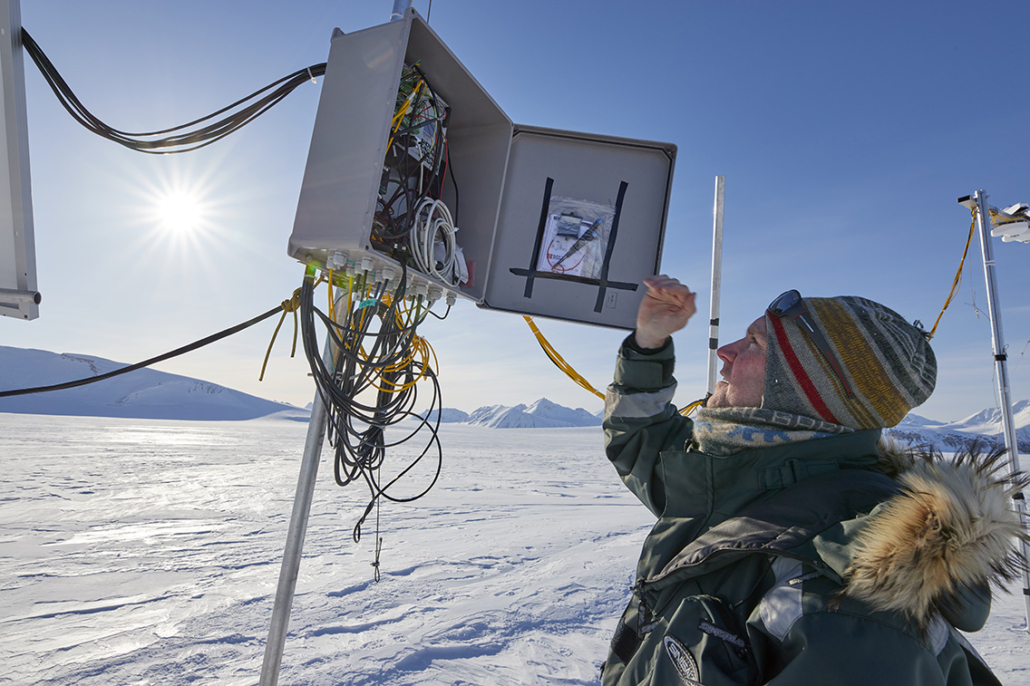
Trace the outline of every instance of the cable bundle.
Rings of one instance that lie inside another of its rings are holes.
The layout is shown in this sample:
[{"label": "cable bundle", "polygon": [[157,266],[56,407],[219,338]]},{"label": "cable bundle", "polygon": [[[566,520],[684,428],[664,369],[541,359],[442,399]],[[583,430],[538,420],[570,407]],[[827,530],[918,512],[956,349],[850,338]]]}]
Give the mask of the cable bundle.
[{"label": "cable bundle", "polygon": [[[314,307],[313,294],[316,285],[313,268],[306,274],[300,298],[301,329],[304,347],[320,397],[327,409],[330,444],[335,447],[334,470],[336,482],[341,486],[364,480],[371,498],[353,531],[354,541],[360,540],[362,524],[381,499],[406,503],[424,496],[437,481],[442,463],[442,451],[438,435],[441,399],[433,351],[426,341],[416,334],[416,328],[428,315],[428,305],[407,295],[407,271],[405,267],[397,289],[391,294],[384,282],[370,283],[363,277],[348,277],[347,290],[335,303],[333,319]],[[382,475],[386,451],[408,441],[425,428],[430,434],[425,447],[403,468],[392,467],[392,476]],[[398,496],[390,490],[431,453],[435,462],[431,481],[414,495]],[[432,393],[428,409],[423,417],[414,413],[420,382],[429,383]],[[387,441],[386,430],[407,418],[419,419],[417,426],[396,440]],[[315,326],[316,316],[330,334],[326,359],[319,354]],[[381,542],[377,534],[375,576],[379,578],[379,553]],[[435,424],[429,421],[435,412]]]},{"label": "cable bundle", "polygon": [[[305,81],[325,74],[326,64],[322,63],[295,72],[212,114],[182,125],[158,131],[135,133],[112,128],[92,114],[79,100],[49,59],[26,30],[22,29],[21,35],[24,47],[61,103],[74,119],[96,134],[136,151],[153,154],[180,153],[202,148],[232,133],[270,109]],[[202,127],[197,126],[228,112],[232,112],[222,119]]]},{"label": "cable bundle", "polygon": [[[451,171],[446,135],[446,128],[450,110],[437,95],[417,64],[405,68],[400,81],[395,110],[390,129],[390,134],[371,238],[378,248],[399,260],[406,254],[415,257],[409,237],[425,204],[435,202],[449,214],[441,199],[444,180]],[[431,273],[420,259],[415,265],[427,274]],[[457,187],[455,183],[455,200],[457,200]]]}]

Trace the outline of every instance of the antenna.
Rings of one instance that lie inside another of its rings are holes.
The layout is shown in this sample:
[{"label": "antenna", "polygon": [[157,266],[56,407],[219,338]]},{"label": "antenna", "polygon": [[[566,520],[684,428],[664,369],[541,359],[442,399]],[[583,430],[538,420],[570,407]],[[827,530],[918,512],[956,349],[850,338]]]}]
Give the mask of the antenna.
[{"label": "antenna", "polygon": [[[972,195],[959,198],[958,203],[970,209],[975,215],[980,237],[988,301],[988,312],[992,327],[992,341],[1003,426],[1003,432],[1012,475],[1020,471],[1019,452],[1012,411],[1007,363],[1007,351],[1003,335],[992,241],[992,236],[1002,236],[1004,241],[1018,240],[1023,243],[1030,239],[1025,233],[1030,218],[1027,204],[1016,204],[1001,210],[987,204],[987,194],[981,189]],[[1027,631],[1030,631],[1030,571],[1024,566],[1022,574]],[[1020,491],[1013,495],[1013,505],[1022,526],[1026,527],[1026,507],[1024,494]],[[1030,557],[1030,548],[1024,539],[1019,542],[1021,555],[1025,558]]]},{"label": "antenna", "polygon": [[710,299],[710,334],[707,385],[707,397],[712,395],[717,381],[719,327],[720,309],[723,229],[725,176],[716,176],[715,183],[715,195],[713,211],[713,244],[712,267],[712,287]]}]

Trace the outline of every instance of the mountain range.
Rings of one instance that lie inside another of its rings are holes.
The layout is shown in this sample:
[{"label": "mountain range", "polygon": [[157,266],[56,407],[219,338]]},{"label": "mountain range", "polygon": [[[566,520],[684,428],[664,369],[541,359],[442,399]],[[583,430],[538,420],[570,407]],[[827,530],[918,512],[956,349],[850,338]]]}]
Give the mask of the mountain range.
[{"label": "mountain range", "polygon": [[[962,420],[953,422],[939,422],[913,414],[908,415],[899,425],[884,432],[905,443],[934,446],[946,453],[969,447],[976,441],[985,439],[989,445],[1004,443],[1000,409],[993,408],[984,410]],[[441,421],[483,426],[494,428],[537,428],[587,426],[600,426],[604,411],[592,414],[582,409],[573,410],[541,398],[528,407],[522,404],[512,407],[498,405],[481,407],[469,414],[455,409],[444,409]],[[1024,454],[1030,453],[1030,401],[1024,400],[1013,404],[1013,418],[1019,450]]]},{"label": "mountain range", "polygon": [[[992,444],[1004,443],[1002,414],[999,408],[988,408],[959,421],[945,423],[934,421],[911,413],[895,427],[886,432],[905,442],[914,443],[928,443],[948,452],[970,446],[977,439],[985,439]],[[1018,449],[1023,454],[1030,453],[1030,401],[1022,400],[1013,404],[1012,411]]]},{"label": "mountain range", "polygon": [[[242,420],[277,414],[289,419],[306,420],[311,410],[264,399],[198,379],[147,369],[141,369],[112,379],[65,390],[0,398],[0,412],[184,420]],[[94,356],[0,346],[0,391],[58,384],[113,371],[126,365]],[[438,409],[441,422],[466,424],[499,429],[581,427],[600,426],[604,411],[592,413],[580,408],[572,409],[542,398],[529,405],[494,405],[481,407],[469,413],[453,408]],[[905,442],[932,445],[949,452],[971,445],[975,440],[985,438],[992,443],[1003,442],[1001,411],[993,407],[956,422],[938,422],[912,413],[887,433]],[[1020,453],[1030,453],[1030,401],[1022,400],[1012,406]]]},{"label": "mountain range", "polygon": [[544,397],[529,405],[519,404],[513,407],[500,405],[484,406],[475,410],[470,414],[451,408],[443,408],[441,422],[463,423],[491,428],[549,428],[595,426],[600,426],[603,412],[593,414],[581,408],[572,409],[553,402]]}]

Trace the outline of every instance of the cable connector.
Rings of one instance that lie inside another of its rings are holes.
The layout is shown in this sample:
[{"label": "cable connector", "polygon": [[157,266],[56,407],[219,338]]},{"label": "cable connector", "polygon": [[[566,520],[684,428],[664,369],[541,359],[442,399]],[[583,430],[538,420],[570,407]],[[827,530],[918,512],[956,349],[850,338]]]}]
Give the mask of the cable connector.
[{"label": "cable connector", "polygon": [[361,266],[361,270],[366,273],[374,271],[375,265],[375,260],[370,256],[362,256]]},{"label": "cable connector", "polygon": [[348,256],[346,252],[340,251],[334,251],[326,257],[326,269],[334,271],[339,271],[347,265],[348,261]]},{"label": "cable connector", "polygon": [[446,303],[449,308],[453,306],[456,302],[456,295],[452,292],[448,292],[446,298]]},{"label": "cable connector", "polygon": [[438,300],[443,296],[443,289],[438,286],[434,285],[428,288],[428,298],[430,305],[434,303]]}]

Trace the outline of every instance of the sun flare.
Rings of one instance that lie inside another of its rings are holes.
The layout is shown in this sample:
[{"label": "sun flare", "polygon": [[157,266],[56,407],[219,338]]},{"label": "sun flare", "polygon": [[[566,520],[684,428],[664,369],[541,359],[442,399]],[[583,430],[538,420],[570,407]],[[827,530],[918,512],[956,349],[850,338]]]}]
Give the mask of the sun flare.
[{"label": "sun flare", "polygon": [[156,213],[163,229],[175,233],[189,233],[195,231],[203,221],[203,207],[197,197],[191,194],[179,192],[172,192],[159,199],[156,209]]}]

